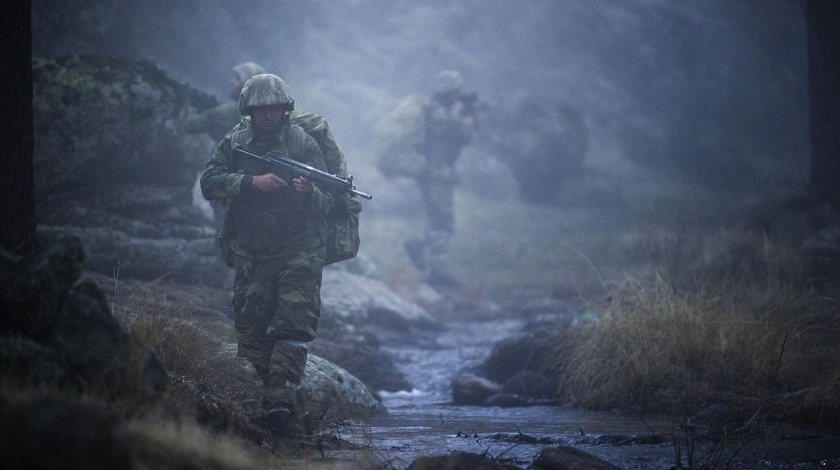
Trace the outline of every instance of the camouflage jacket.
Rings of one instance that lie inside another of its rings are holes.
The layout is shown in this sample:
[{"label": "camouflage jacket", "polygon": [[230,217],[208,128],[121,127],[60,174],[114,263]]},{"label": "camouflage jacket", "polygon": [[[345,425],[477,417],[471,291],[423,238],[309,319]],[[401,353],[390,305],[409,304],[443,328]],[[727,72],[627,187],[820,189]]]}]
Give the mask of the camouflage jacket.
[{"label": "camouflage jacket", "polygon": [[455,165],[463,147],[471,142],[473,137],[472,128],[464,122],[461,115],[460,102],[450,108],[444,106],[432,98],[426,106],[425,137],[422,150],[426,157],[428,166],[427,174],[429,178],[447,181],[455,181]]},{"label": "camouflage jacket", "polygon": [[[229,206],[226,211],[226,217],[232,217],[233,237],[233,250],[244,257],[271,257],[323,248],[326,235],[326,216],[333,204],[331,195],[315,187],[308,197],[295,192],[291,183],[292,176],[280,173],[269,165],[232,152],[232,141],[238,133],[232,132],[224,137],[215,148],[200,179],[202,194],[207,200],[224,199]],[[296,155],[288,147],[290,129],[288,125],[267,139],[257,139],[250,127],[245,127],[242,141],[244,149],[261,156],[273,149],[323,171],[327,168],[317,142],[310,135],[304,135],[303,155]],[[265,194],[251,187],[253,176],[273,172],[290,184],[274,195]]]},{"label": "camouflage jacket", "polygon": [[[299,110],[294,110],[289,113],[289,117],[291,124],[298,125],[303,129],[305,133],[313,137],[318,144],[329,172],[343,177],[347,176],[345,156],[341,151],[331,132],[328,124],[325,118],[320,115]],[[245,128],[250,121],[250,116],[245,116],[241,122],[234,127],[233,131]]]}]

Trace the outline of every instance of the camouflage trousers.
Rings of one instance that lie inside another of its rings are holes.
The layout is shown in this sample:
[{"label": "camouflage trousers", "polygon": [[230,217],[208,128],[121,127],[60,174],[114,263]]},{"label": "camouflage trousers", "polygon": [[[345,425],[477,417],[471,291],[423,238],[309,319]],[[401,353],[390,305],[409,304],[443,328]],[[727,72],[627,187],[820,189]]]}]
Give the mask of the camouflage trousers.
[{"label": "camouflage trousers", "polygon": [[236,255],[235,266],[234,297],[235,325],[239,338],[238,354],[245,357],[251,361],[267,388],[289,384],[295,388],[300,384],[306,361],[306,343],[315,338],[320,314],[320,292],[324,255],[322,251],[294,253],[276,258],[252,259]]},{"label": "camouflage trousers", "polygon": [[454,187],[452,182],[438,179],[428,178],[419,181],[419,187],[426,209],[427,232],[445,232],[450,234],[454,232]]},{"label": "camouflage trousers", "polygon": [[447,272],[449,242],[454,231],[454,187],[453,182],[433,179],[428,179],[420,182],[419,186],[425,203],[427,228],[422,240],[418,242],[422,247],[422,255],[426,269],[432,273]]}]

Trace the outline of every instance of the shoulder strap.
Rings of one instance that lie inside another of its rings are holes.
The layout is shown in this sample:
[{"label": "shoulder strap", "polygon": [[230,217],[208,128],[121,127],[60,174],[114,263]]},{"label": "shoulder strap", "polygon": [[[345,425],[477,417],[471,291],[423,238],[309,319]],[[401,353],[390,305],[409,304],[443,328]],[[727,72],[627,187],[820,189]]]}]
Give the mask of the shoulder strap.
[{"label": "shoulder strap", "polygon": [[[246,129],[240,129],[235,131],[234,131],[231,137],[231,145],[240,144],[238,145],[244,146],[245,142]],[[230,164],[231,168],[235,170],[236,168],[237,152],[231,152],[230,160]]]},{"label": "shoulder strap", "polygon": [[300,160],[304,157],[305,143],[305,132],[300,126],[293,124],[290,125],[289,144],[290,157]]}]

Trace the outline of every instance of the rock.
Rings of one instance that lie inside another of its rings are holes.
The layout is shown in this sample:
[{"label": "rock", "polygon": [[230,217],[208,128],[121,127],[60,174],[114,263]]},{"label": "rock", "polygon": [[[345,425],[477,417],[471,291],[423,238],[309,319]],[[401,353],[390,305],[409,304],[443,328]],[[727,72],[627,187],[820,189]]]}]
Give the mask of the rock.
[{"label": "rock", "polygon": [[541,373],[527,369],[523,369],[516,373],[507,380],[504,385],[504,392],[511,394],[516,394],[531,398],[549,398],[553,396],[557,389],[557,382]]},{"label": "rock", "polygon": [[561,446],[554,448],[543,449],[534,461],[533,469],[543,470],[618,470],[618,467],[593,455],[572,447],[566,446]]},{"label": "rock", "polygon": [[551,355],[553,344],[551,340],[553,336],[553,331],[549,329],[539,329],[535,331],[528,331],[515,335],[496,344],[491,352],[481,365],[489,379],[500,382],[505,382],[522,370],[539,371],[543,366],[547,358]]},{"label": "rock", "polygon": [[440,323],[419,305],[406,301],[380,281],[346,272],[325,271],[323,276],[322,295],[322,320],[358,327],[365,325],[374,325],[378,328],[406,333],[409,329],[425,330],[441,329]]},{"label": "rock", "polygon": [[422,307],[405,299],[378,280],[342,270],[328,269],[324,271],[322,290],[322,305],[318,336],[314,342],[312,351],[346,369],[364,381],[372,390],[395,391],[413,389],[412,385],[395,365],[393,358],[383,352],[381,344],[403,343],[408,340],[426,341],[442,328],[442,324]]},{"label": "rock", "polygon": [[97,203],[104,206],[106,212],[126,214],[134,210],[140,219],[145,211],[164,212],[174,205],[191,205],[193,181],[209,155],[194,138],[178,130],[177,114],[197,92],[173,80],[154,63],[138,59],[83,55],[72,56],[33,60],[33,103],[37,138],[34,153],[37,206],[42,215],[62,216],[57,209],[77,202],[90,209],[97,209]]},{"label": "rock", "polygon": [[515,466],[502,463],[484,455],[456,451],[447,455],[437,456],[423,456],[416,459],[409,465],[408,470],[460,470],[464,469],[475,470],[511,470],[519,468]]},{"label": "rock", "polygon": [[322,357],[339,365],[350,372],[364,382],[371,390],[393,392],[412,389],[412,385],[397,367],[393,358],[381,349],[379,340],[374,334],[362,331],[357,334],[352,334],[344,332],[326,332],[322,330],[321,334],[311,343],[310,352]]},{"label": "rock", "polygon": [[165,374],[155,371],[153,362],[149,360],[144,369],[137,369],[142,376],[137,383],[125,379],[130,371],[133,344],[129,335],[112,314],[109,301],[96,284],[90,281],[77,282],[81,275],[81,263],[85,256],[79,239],[66,233],[54,232],[40,240],[41,249],[32,256],[20,260],[6,272],[10,279],[0,279],[4,288],[0,292],[0,307],[4,313],[0,326],[0,360],[9,379],[44,387],[75,387],[84,392],[93,387],[100,396],[115,397],[127,392],[127,387],[138,386],[150,396],[157,396],[165,386]]},{"label": "rock", "polygon": [[455,377],[452,383],[452,387],[453,403],[460,405],[484,405],[485,401],[488,397],[502,393],[502,386],[499,384],[488,379],[469,373],[461,373]]},{"label": "rock", "polygon": [[194,184],[212,149],[206,141],[185,132],[178,116],[201,93],[171,79],[153,63],[139,59],[77,56],[33,60],[33,76],[36,140],[34,155],[36,208],[40,233],[56,228],[71,228],[90,256],[85,265],[85,269],[108,275],[121,275],[150,281],[164,275],[177,277],[187,282],[228,284],[232,276],[217,254],[212,220],[192,201]]},{"label": "rock", "polygon": [[59,313],[59,307],[64,300],[65,295],[80,277],[85,255],[80,240],[76,237],[61,233],[57,233],[52,237],[43,237],[39,240],[41,247],[36,254],[9,266],[0,282],[4,288],[0,292],[0,308],[3,312],[0,323],[3,330],[15,330],[32,339],[41,339],[49,335]]},{"label": "rock", "polygon": [[133,468],[128,434],[116,415],[99,406],[56,397],[48,397],[18,404],[4,410],[0,419],[0,455],[3,455],[4,463],[12,468],[48,468],[106,470],[122,468]]},{"label": "rock", "polygon": [[[124,228],[131,225],[127,220],[110,227],[62,227],[61,230],[74,234],[84,241],[85,251],[90,254],[86,263],[86,269],[131,279],[154,280],[165,276],[185,283],[196,282],[211,285],[228,285],[232,283],[233,271],[221,263],[213,234],[209,229],[182,237],[159,234],[160,238],[150,238],[146,235],[125,233]],[[57,229],[57,227],[39,227],[39,233]]]},{"label": "rock", "polygon": [[26,337],[0,335],[0,368],[3,372],[2,378],[4,382],[26,386],[43,386],[47,384],[57,384],[67,380],[67,371],[62,360],[56,351]]},{"label": "rock", "polygon": [[76,286],[68,292],[61,306],[54,330],[46,345],[59,352],[74,376],[82,383],[95,383],[117,396],[121,391],[123,372],[129,366],[130,346],[130,336],[113,316],[107,299],[97,286],[87,281]]},{"label": "rock", "polygon": [[413,389],[412,385],[398,369],[391,358],[382,351],[380,344],[404,343],[407,339],[423,341],[442,328],[442,324],[428,313],[424,308],[403,298],[378,280],[340,270],[328,269],[324,271],[322,289],[322,305],[318,336],[313,343],[313,352],[333,361],[361,379],[374,390],[395,391]]},{"label": "rock", "polygon": [[488,397],[483,400],[482,405],[486,406],[505,407],[519,407],[527,405],[527,400],[519,395],[508,393],[498,393],[500,394],[495,394]]},{"label": "rock", "polygon": [[360,380],[342,368],[311,353],[308,357],[301,388],[307,398],[309,410],[320,416],[326,416],[332,418],[362,418],[380,415],[387,415],[387,411],[384,407]]}]

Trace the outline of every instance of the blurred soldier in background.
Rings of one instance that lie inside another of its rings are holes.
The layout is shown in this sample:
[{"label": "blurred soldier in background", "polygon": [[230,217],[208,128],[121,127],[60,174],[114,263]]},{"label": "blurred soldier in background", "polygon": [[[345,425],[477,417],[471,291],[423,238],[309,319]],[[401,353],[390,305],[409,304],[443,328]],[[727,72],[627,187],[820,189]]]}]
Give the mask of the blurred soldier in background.
[{"label": "blurred soldier in background", "polygon": [[428,283],[437,287],[460,285],[447,266],[449,240],[454,232],[453,193],[457,179],[455,165],[463,147],[472,141],[476,118],[474,114],[475,95],[462,93],[464,79],[458,71],[445,70],[438,73],[435,79],[435,90],[431,98],[412,96],[407,97],[379,123],[376,147],[378,167],[385,176],[408,176],[416,181],[425,205],[427,226],[423,235],[406,240],[405,247],[413,264],[419,269],[426,272]]},{"label": "blurred soldier in background", "polygon": [[187,117],[185,124],[187,132],[196,134],[206,132],[215,142],[219,142],[241,119],[238,107],[238,101],[244,83],[254,75],[266,73],[264,68],[255,62],[246,62],[232,67],[233,74],[229,83],[230,87],[229,95],[232,100],[200,113]]},{"label": "blurred soldier in background", "polygon": [[215,148],[200,180],[202,193],[207,200],[222,199],[226,201],[224,222],[220,240],[226,259],[235,270],[233,303],[236,329],[239,336],[239,354],[250,360],[262,379],[265,387],[263,406],[267,423],[275,431],[288,436],[303,433],[303,407],[299,391],[307,356],[307,343],[314,339],[320,315],[320,291],[326,251],[324,241],[327,237],[326,216],[333,205],[333,196],[321,190],[304,178],[273,174],[267,164],[239,155],[232,150],[236,143],[248,151],[260,155],[275,150],[323,171],[328,170],[317,142],[288,119],[294,104],[286,85],[277,75],[259,74],[248,80],[242,88],[239,103],[240,114],[251,116],[238,129],[227,134]]}]

